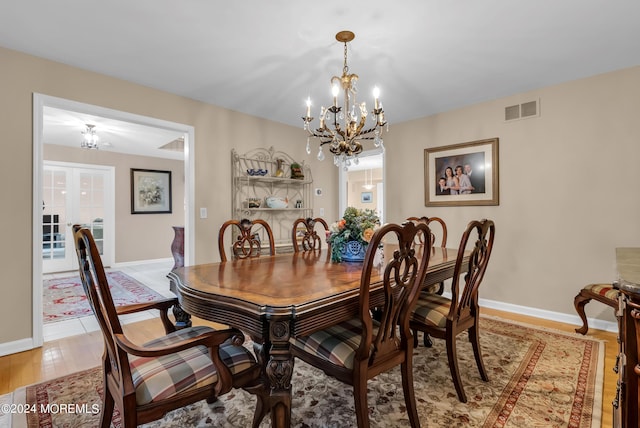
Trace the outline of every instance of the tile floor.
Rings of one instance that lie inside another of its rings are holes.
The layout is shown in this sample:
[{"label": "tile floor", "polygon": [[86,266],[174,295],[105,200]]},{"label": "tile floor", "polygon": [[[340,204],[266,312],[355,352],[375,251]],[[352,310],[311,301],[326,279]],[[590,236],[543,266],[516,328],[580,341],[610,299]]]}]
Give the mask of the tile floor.
[{"label": "tile floor", "polygon": [[[146,286],[166,297],[174,297],[174,295],[169,289],[169,281],[166,276],[170,271],[174,263],[173,259],[166,259],[168,260],[156,261],[124,266],[112,269],[107,268],[106,270],[121,271],[137,280]],[[52,323],[44,324],[43,333],[44,341],[50,341],[66,337],[98,330],[99,327],[94,316],[78,318]],[[121,323],[126,324],[152,318],[158,316],[157,311],[147,311],[139,313],[121,316]],[[74,272],[63,272],[60,273],[44,275],[44,279],[73,276]]]}]

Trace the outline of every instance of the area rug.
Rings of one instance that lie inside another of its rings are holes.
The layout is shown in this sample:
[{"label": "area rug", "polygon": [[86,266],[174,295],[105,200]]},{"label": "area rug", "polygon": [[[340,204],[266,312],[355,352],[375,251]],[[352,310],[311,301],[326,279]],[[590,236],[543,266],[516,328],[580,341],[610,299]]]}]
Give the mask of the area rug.
[{"label": "area rug", "polygon": [[[514,323],[494,318],[483,317],[481,321],[481,344],[490,382],[480,380],[468,339],[462,335],[458,338],[458,357],[468,403],[459,403],[449,372],[444,341],[434,339],[433,348],[417,347],[414,356],[415,393],[422,427],[566,427],[577,428],[600,427],[604,344],[591,338]],[[292,427],[356,427],[352,389],[326,376],[320,371],[296,359],[293,381]],[[28,404],[40,408],[61,403],[77,404],[80,410],[73,414],[62,412],[29,414],[29,427],[97,427],[102,389],[100,371],[97,368],[28,387],[22,392]],[[169,413],[162,420],[143,425],[148,428],[209,427],[250,427],[255,403],[254,397],[241,390],[234,390],[210,406],[204,401]],[[410,426],[406,416],[399,369],[378,376],[369,382],[369,415],[372,426],[388,428]],[[120,427],[120,418],[116,414],[112,427]],[[271,426],[266,418],[261,427]]]},{"label": "area rug", "polygon": [[[43,316],[45,324],[70,319],[93,315],[81,282],[79,275],[70,277],[50,279],[43,281]],[[120,271],[107,272],[107,277],[115,305],[119,306],[127,304],[142,303],[162,299],[163,296],[142,284],[130,276]]]}]

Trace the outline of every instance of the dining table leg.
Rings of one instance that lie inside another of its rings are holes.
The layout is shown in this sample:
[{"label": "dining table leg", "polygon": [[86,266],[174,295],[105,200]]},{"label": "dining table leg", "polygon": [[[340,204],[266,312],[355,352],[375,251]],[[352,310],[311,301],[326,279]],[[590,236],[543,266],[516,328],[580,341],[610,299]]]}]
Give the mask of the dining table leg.
[{"label": "dining table leg", "polygon": [[289,342],[290,334],[290,318],[268,317],[269,327],[269,341],[271,345],[267,350],[268,353],[265,371],[270,387],[270,408],[272,427],[291,427],[291,382],[294,364]]}]

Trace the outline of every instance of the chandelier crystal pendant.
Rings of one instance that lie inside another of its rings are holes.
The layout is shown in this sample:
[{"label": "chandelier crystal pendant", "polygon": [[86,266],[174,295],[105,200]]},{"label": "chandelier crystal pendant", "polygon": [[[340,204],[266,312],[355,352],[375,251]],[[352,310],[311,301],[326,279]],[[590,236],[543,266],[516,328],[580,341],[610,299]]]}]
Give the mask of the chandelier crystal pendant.
[{"label": "chandelier crystal pendant", "polygon": [[83,139],[81,142],[81,148],[90,149],[99,149],[99,138],[95,130],[95,125],[86,124],[86,129],[80,132],[83,134]]},{"label": "chandelier crystal pendant", "polygon": [[[362,140],[373,140],[375,147],[384,149],[382,135],[386,123],[382,104],[379,98],[380,92],[376,86],[373,91],[374,105],[372,112],[373,124],[367,125],[368,110],[364,102],[358,104],[356,100],[358,74],[349,74],[349,69],[347,61],[347,43],[352,41],[356,37],[352,31],[342,31],[336,34],[336,40],[344,44],[344,63],[342,76],[333,76],[331,80],[333,100],[333,104],[330,108],[321,107],[319,119],[319,126],[312,130],[311,123],[314,119],[311,115],[311,101],[309,97],[306,102],[306,115],[302,118],[304,122],[304,128],[308,133],[306,150],[309,155],[311,152],[310,141],[312,137],[321,140],[317,157],[320,161],[324,160],[323,146],[329,144],[329,150],[334,156],[334,164],[339,167],[343,165],[346,171],[352,163],[358,165],[358,155],[363,151]],[[342,106],[338,102],[338,96],[342,90],[343,95]]]}]

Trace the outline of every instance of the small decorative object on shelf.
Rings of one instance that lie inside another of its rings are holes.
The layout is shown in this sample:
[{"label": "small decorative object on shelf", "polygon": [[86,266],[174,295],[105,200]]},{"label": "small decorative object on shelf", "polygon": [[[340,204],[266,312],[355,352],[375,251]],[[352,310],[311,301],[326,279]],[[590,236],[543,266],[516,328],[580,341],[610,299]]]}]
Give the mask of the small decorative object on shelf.
[{"label": "small decorative object on shelf", "polygon": [[288,198],[284,197],[272,196],[270,196],[265,199],[267,207],[274,209],[283,209],[288,207]]},{"label": "small decorative object on shelf", "polygon": [[247,170],[247,174],[250,176],[265,176],[268,172],[268,170],[264,169],[253,169],[253,168]]},{"label": "small decorative object on shelf", "polygon": [[275,177],[283,177],[284,175],[283,164],[284,160],[280,158],[276,159],[277,168],[275,173]]},{"label": "small decorative object on shelf", "polygon": [[260,198],[252,197],[248,198],[247,199],[247,207],[250,208],[260,208],[262,202]]},{"label": "small decorative object on shelf", "polygon": [[330,227],[330,233],[327,238],[327,242],[331,245],[331,258],[332,262],[352,261],[359,262],[363,261],[367,248],[368,243],[376,230],[380,225],[380,219],[373,210],[362,210],[352,207],[348,207],[345,211],[342,219],[334,223]]},{"label": "small decorative object on shelf", "polygon": [[304,178],[304,174],[301,167],[298,163],[292,163],[291,166],[291,177],[292,179],[296,179],[303,180]]}]

